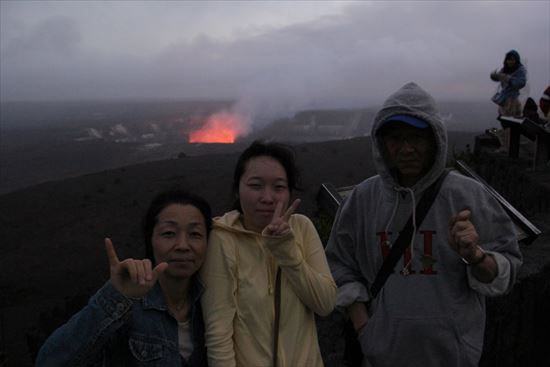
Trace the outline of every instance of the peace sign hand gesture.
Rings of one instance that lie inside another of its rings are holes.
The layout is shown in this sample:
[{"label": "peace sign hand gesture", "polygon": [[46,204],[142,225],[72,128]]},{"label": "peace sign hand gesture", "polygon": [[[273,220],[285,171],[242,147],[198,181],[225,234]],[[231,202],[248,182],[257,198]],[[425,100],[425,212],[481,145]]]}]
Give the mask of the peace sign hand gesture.
[{"label": "peace sign hand gesture", "polygon": [[105,246],[109,262],[110,272],[110,278],[111,282],[115,288],[124,295],[131,298],[139,298],[144,296],[155,284],[159,276],[168,266],[167,262],[162,262],[152,269],[152,265],[149,259],[140,260],[131,258],[120,261],[119,260],[111,240],[105,237]]},{"label": "peace sign hand gesture", "polygon": [[283,215],[281,215],[283,208],[283,202],[278,202],[275,209],[271,222],[266,226],[262,232],[262,235],[271,236],[283,236],[287,235],[290,231],[290,227],[288,221],[290,217],[298,207],[301,201],[300,199],[296,199]]}]

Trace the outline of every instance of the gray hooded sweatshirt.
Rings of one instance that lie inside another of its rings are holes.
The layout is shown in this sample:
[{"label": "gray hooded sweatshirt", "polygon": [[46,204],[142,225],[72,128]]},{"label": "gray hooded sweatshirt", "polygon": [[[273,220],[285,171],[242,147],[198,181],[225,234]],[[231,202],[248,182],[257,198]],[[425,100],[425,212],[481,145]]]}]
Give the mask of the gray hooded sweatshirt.
[{"label": "gray hooded sweatshirt", "polygon": [[[379,294],[371,303],[368,323],[359,336],[363,352],[373,367],[424,366],[443,366],[452,367],[477,366],[482,352],[485,318],[485,295],[503,294],[511,289],[521,262],[521,257],[513,224],[498,202],[478,182],[452,171],[446,178],[430,210],[412,238],[413,247],[407,247]],[[346,307],[355,302],[369,301],[368,291],[390,249],[424,192],[445,170],[447,146],[446,130],[432,97],[414,83],[409,83],[388,98],[376,116],[371,134],[374,163],[379,174],[358,184],[340,209],[335,220],[326,251],[333,276],[339,288],[337,306]],[[382,124],[398,114],[410,115],[428,122],[435,136],[437,146],[433,164],[429,170],[414,186],[407,188],[401,187],[384,160],[382,153],[382,141],[376,134]],[[479,282],[473,277],[469,268],[448,243],[449,218],[464,209],[471,209],[471,219],[478,232],[482,249],[493,256],[497,264],[498,274],[494,281],[488,284]]]}]

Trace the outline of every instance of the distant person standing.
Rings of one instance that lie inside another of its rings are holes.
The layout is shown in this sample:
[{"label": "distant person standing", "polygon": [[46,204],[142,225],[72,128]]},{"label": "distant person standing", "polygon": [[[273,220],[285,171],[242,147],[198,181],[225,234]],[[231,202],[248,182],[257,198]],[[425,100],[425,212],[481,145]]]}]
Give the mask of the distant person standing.
[{"label": "distant person standing", "polygon": [[500,82],[499,90],[492,98],[493,102],[499,105],[498,113],[502,116],[520,117],[522,113],[521,104],[519,100],[520,90],[526,85],[527,77],[527,72],[521,61],[519,53],[515,50],[510,50],[505,56],[502,69],[493,71],[490,76],[493,81]]},{"label": "distant person standing", "polygon": [[539,106],[547,122],[550,122],[550,85],[544,90],[543,94],[539,100]]},{"label": "distant person standing", "polygon": [[539,114],[538,113],[538,107],[534,99],[530,97],[527,99],[523,108],[523,114],[522,112],[523,117],[537,124],[544,124],[544,120],[540,118]]}]

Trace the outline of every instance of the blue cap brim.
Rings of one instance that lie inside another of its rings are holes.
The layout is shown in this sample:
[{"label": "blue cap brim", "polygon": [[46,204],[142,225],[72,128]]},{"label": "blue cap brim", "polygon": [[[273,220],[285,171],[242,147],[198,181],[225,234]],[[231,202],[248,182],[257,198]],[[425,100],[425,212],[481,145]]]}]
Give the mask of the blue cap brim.
[{"label": "blue cap brim", "polygon": [[429,124],[425,121],[409,115],[394,115],[389,118],[384,124],[385,124],[391,121],[396,121],[405,123],[416,128],[424,129],[429,127]]}]

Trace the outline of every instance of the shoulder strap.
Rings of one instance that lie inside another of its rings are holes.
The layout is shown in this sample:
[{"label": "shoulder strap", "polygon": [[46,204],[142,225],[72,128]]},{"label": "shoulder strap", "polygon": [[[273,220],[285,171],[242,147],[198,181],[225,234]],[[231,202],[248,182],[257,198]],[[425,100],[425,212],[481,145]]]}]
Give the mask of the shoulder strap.
[{"label": "shoulder strap", "polygon": [[[389,276],[393,271],[396,264],[402,256],[405,249],[410,243],[413,233],[412,216],[411,216],[392,247],[387,257],[385,258],[382,266],[378,272],[370,290],[370,294],[373,300],[375,298],[384,285]],[[438,193],[443,181],[450,171],[449,169],[446,169],[435,182],[429,187],[425,191],[421,199],[416,208],[416,214],[417,228],[421,225],[434,200]]]},{"label": "shoulder strap", "polygon": [[279,332],[280,316],[281,292],[281,270],[279,266],[277,269],[275,289],[275,295],[274,299],[275,305],[274,330],[273,349],[273,367],[277,367],[278,347]]}]

